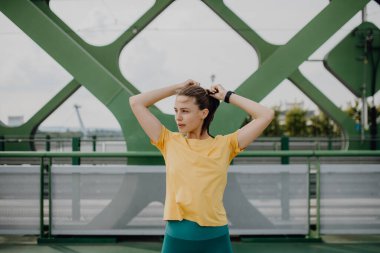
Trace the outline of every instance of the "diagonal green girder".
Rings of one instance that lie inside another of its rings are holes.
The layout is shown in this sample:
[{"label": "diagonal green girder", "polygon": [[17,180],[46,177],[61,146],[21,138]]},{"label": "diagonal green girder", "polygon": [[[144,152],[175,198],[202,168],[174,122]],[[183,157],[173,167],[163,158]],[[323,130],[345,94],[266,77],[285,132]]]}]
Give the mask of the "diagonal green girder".
[{"label": "diagonal green girder", "polygon": [[[94,47],[86,44],[65,25],[60,21],[58,21],[54,14],[50,12],[46,1],[36,1],[36,4],[27,0],[23,0],[13,1],[9,0],[0,2],[0,10],[6,15],[42,48],[51,56],[104,104],[108,107],[115,116],[120,124],[126,139],[130,136],[140,136],[143,140],[144,135],[140,127],[133,123],[132,117],[128,102],[128,98],[131,94],[135,94],[137,91],[133,86],[122,77],[117,63],[118,57],[104,57],[100,53],[95,57],[94,51]],[[173,0],[163,0],[155,2],[156,4],[129,28],[123,35],[110,46],[103,49],[109,53],[113,53],[114,56],[119,54],[124,44],[121,43],[122,39],[131,40],[137,33],[132,31],[137,28],[143,28],[170,4]],[[133,138],[128,144],[131,151],[133,147],[145,149],[151,145],[146,145],[148,141],[136,141],[136,145],[133,145]],[[152,108],[153,112],[165,123],[172,117],[164,114],[156,108]],[[106,59],[113,59],[113,65],[118,67],[112,68],[112,65],[107,65],[101,61],[106,61]],[[117,99],[123,98],[122,105],[119,105]]]},{"label": "diagonal green girder", "polygon": [[[106,105],[114,115],[120,124],[125,138],[128,142],[128,150],[154,150],[142,129],[134,119],[129,107],[128,100],[130,93],[135,94],[140,92],[122,75],[119,66],[119,56],[122,49],[158,15],[171,4],[174,0],[161,0],[155,2],[154,6],[151,8],[132,25],[117,39],[111,44],[101,47],[90,45],[85,42],[53,13],[46,2],[36,1],[37,6],[63,30],[67,32],[77,43],[100,63],[131,92],[126,92],[122,90],[113,97]],[[159,110],[154,106],[150,109],[161,121],[171,129],[175,129],[175,123],[172,116],[164,113]],[[135,158],[128,161],[131,163],[138,158]],[[92,93],[97,97],[97,93]]]},{"label": "diagonal green girder", "polygon": [[171,4],[174,0],[157,1],[154,6],[150,9],[113,42],[108,45],[102,46],[98,46],[90,45],[81,38],[56,15],[50,8],[47,1],[40,1],[34,0],[34,2],[39,9],[44,13],[79,45],[98,61],[114,75],[123,82],[121,83],[135,94],[139,92],[122,74],[119,67],[119,61],[120,51],[159,14]]},{"label": "diagonal green girder", "polygon": [[[42,48],[68,71],[80,83],[92,92],[97,94],[98,99],[107,104],[124,87],[127,92],[131,93],[127,88],[122,85],[121,81],[117,79],[98,61],[58,26],[35,5],[30,1],[26,0],[20,1],[16,4],[11,1],[5,1],[10,4],[2,4],[2,12],[6,15],[17,25]],[[20,8],[24,11],[16,11]],[[103,89],[106,84],[107,89]]]},{"label": "diagonal green girder", "polygon": [[223,0],[202,0],[205,4],[223,20],[237,33],[245,40],[255,49],[259,59],[259,62],[263,62],[280,46],[269,43],[263,39],[243,21],[233,12],[224,4]]},{"label": "diagonal green girder", "polygon": [[[224,5],[223,1],[205,0],[209,7],[223,19],[252,46],[261,51],[260,57],[265,59],[258,70],[245,81],[236,91],[254,100],[259,101],[267,95],[283,80],[288,77],[324,111],[328,113],[336,123],[342,127],[346,137],[355,135],[354,128],[354,122],[350,117],[335,106],[331,101],[309,82],[305,82],[307,79],[297,70],[299,65],[303,62],[342,26],[370,1],[362,1],[350,0],[352,1],[338,0],[333,1],[286,44],[282,46],[270,46],[255,33],[237,16]],[[234,108],[223,105],[220,111],[229,111],[229,120],[227,121],[221,116],[216,118],[218,128],[223,127],[227,133],[229,129],[239,127],[240,122],[244,119],[245,115]],[[307,91],[311,88],[315,93]],[[291,75],[295,70],[295,76]],[[335,14],[339,12],[339,16]]]},{"label": "diagonal green girder", "polygon": [[358,133],[355,132],[355,121],[333,103],[318,89],[297,69],[288,79],[294,84],[305,94],[327,115],[331,118],[341,127],[345,130],[345,148],[343,149],[348,149],[349,145],[351,149],[358,149],[357,144],[353,142],[351,146],[348,140],[348,136],[354,136]]},{"label": "diagonal green girder", "polygon": [[60,106],[76,91],[80,88],[80,84],[73,80],[62,89],[54,96],[38,111],[24,124],[20,126],[16,127],[8,127],[5,125],[0,124],[0,133],[10,137],[12,136],[17,137],[22,137],[28,140],[24,141],[16,141],[18,140],[7,142],[5,144],[6,150],[10,151],[12,150],[16,151],[23,150],[34,150],[34,142],[32,141],[39,125],[53,112]]},{"label": "diagonal green girder", "polygon": [[[243,83],[236,91],[252,99],[261,100],[268,94],[283,80],[290,76],[298,67],[304,61],[329,38],[367,3],[367,0],[360,1],[354,0],[334,0],[286,44],[276,49],[261,65],[259,69],[246,80]],[[235,118],[218,125],[226,129],[230,129],[233,123],[235,129],[246,116],[240,112],[239,119]],[[209,0],[209,5],[213,7],[215,5],[220,8],[224,5],[222,1],[213,1]],[[239,115],[235,108],[226,106],[220,111],[231,110],[231,115]],[[339,15],[335,15],[339,11]]]},{"label": "diagonal green girder", "polygon": [[[147,150],[152,148],[148,140],[131,113],[128,103],[129,96],[139,91],[123,77],[119,69],[118,60],[121,49],[173,1],[167,0],[156,1],[155,5],[150,9],[114,42],[107,46],[97,47],[87,44],[54,14],[48,6],[48,1],[4,0],[0,2],[0,10],[6,15],[59,63],[104,104],[108,107],[115,116],[120,124],[128,144],[128,150]],[[332,103],[323,103],[319,101],[330,101],[321,93],[297,70],[298,66],[357,12],[362,9],[369,0],[334,0],[295,36],[285,46],[279,46],[268,43],[259,36],[237,16],[226,7],[222,0],[203,0],[206,4],[257,50],[261,64],[260,68],[247,79],[236,91],[258,101],[271,92],[284,78],[289,78],[315,102],[323,111],[328,112],[334,111],[334,113],[328,113],[337,123],[344,127],[353,123],[343,124],[351,120],[338,109],[331,107]],[[226,107],[223,103],[216,116],[214,126],[218,126],[218,132],[229,132],[238,127],[246,115],[233,107]],[[170,128],[174,128],[174,122],[172,116],[161,113],[157,108],[153,107],[152,112]],[[351,133],[349,129],[344,128],[347,133]],[[315,89],[316,93],[307,91]]]}]

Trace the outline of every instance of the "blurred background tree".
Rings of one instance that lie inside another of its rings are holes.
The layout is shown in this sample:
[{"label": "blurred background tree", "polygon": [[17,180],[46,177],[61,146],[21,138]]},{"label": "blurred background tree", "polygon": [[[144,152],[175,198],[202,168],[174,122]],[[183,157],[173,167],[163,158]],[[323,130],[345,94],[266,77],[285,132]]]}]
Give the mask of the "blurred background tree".
[{"label": "blurred background tree", "polygon": [[263,135],[272,137],[275,136],[282,136],[284,132],[284,130],[280,123],[280,118],[281,110],[280,106],[276,106],[271,108],[274,110],[275,114],[274,118],[269,126],[264,130]]},{"label": "blurred background tree", "polygon": [[311,136],[339,136],[341,132],[339,127],[324,113],[320,110],[319,114],[311,116],[309,120],[311,124],[309,125],[308,130],[308,135]]},{"label": "blurred background tree", "polygon": [[[324,113],[321,111],[316,112],[304,110],[301,105],[296,105],[286,110],[282,110],[280,105],[272,107],[275,113],[274,118],[268,127],[264,131],[262,136],[269,137],[279,137],[285,134],[291,137],[337,137],[341,136],[341,128]],[[360,124],[361,111],[360,98],[351,103],[347,104],[346,108],[342,110],[349,114],[354,120]],[[247,116],[242,125],[243,126],[252,120],[250,116]],[[380,116],[380,106],[377,106],[377,112]]]},{"label": "blurred background tree", "polygon": [[306,114],[307,116],[307,111],[302,108],[298,106],[294,106],[294,107],[288,110],[285,115],[285,123],[284,127],[285,133],[286,134],[291,137],[298,136],[307,136],[307,121]]}]

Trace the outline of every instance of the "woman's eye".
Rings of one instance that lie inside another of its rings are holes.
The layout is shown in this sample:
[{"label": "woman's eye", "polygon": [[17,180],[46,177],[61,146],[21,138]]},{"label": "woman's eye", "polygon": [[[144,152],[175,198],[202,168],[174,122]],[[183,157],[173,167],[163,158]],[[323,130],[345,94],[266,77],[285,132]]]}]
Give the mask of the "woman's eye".
[{"label": "woman's eye", "polygon": [[179,113],[179,112],[183,113],[187,113],[190,111],[188,110],[179,110],[175,109],[175,111],[174,109],[175,113]]}]

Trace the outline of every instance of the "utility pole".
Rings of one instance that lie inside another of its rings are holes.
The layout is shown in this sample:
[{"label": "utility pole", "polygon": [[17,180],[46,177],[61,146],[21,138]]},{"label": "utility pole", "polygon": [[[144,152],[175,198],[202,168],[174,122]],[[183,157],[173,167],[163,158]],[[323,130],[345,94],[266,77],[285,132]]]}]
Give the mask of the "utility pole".
[{"label": "utility pole", "polygon": [[[367,82],[368,76],[367,78],[368,56],[368,47],[369,43],[370,43],[368,34],[364,34],[364,45],[363,66],[363,78],[361,100],[362,100],[361,121],[361,141],[363,142],[365,138],[365,131],[368,127],[368,113],[366,96]],[[365,6],[362,10],[362,22],[366,22],[367,20],[367,10]]]},{"label": "utility pole", "polygon": [[79,122],[80,123],[81,131],[83,135],[83,137],[87,137],[87,132],[82,120],[82,119],[80,115],[79,108],[82,106],[75,104],[74,107],[76,111]]}]

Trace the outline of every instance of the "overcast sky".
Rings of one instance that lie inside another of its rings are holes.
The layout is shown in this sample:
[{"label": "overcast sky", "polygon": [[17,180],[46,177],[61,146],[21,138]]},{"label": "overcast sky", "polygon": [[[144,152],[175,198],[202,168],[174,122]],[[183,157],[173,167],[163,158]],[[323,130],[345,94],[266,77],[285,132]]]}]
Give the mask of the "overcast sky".
[{"label": "overcast sky", "polygon": [[[172,4],[132,41],[122,51],[120,57],[120,68],[125,78],[137,86],[139,90],[144,91],[183,81],[190,78],[200,81],[203,87],[208,87],[211,83],[211,75],[215,75],[215,82],[220,83],[229,89],[235,89],[259,67],[256,51],[242,39],[202,2],[198,0],[177,0]],[[8,123],[8,116],[23,115],[25,122],[54,95],[72,79],[71,75],[58,64],[5,16],[0,11],[0,121]],[[51,0],[50,5],[51,9],[89,44],[100,46],[109,44],[119,36],[138,18],[155,3],[151,0]],[[269,42],[280,45],[287,43],[298,31],[328,5],[329,0],[225,0],[226,5],[239,16],[261,36]],[[82,117],[86,127],[120,128],[112,114],[90,93],[84,87],[80,89],[43,123],[42,127],[58,126],[69,127],[78,127],[79,123],[74,110],[74,104],[79,104]],[[301,72],[338,106],[346,107],[347,103],[354,100],[353,94],[349,91],[326,70],[321,62],[307,61],[300,66]],[[303,101],[306,109],[316,110],[316,105],[305,96],[289,81],[285,80],[260,102],[268,106],[281,105],[285,108],[286,103]],[[362,22],[362,16],[359,12],[319,49],[308,58],[319,61],[342,39],[354,28]],[[380,27],[380,6],[373,1],[367,7],[369,21]],[[168,113],[173,113],[173,97],[158,103],[159,108]],[[376,104],[380,105],[380,96],[379,91],[375,97]]]}]

